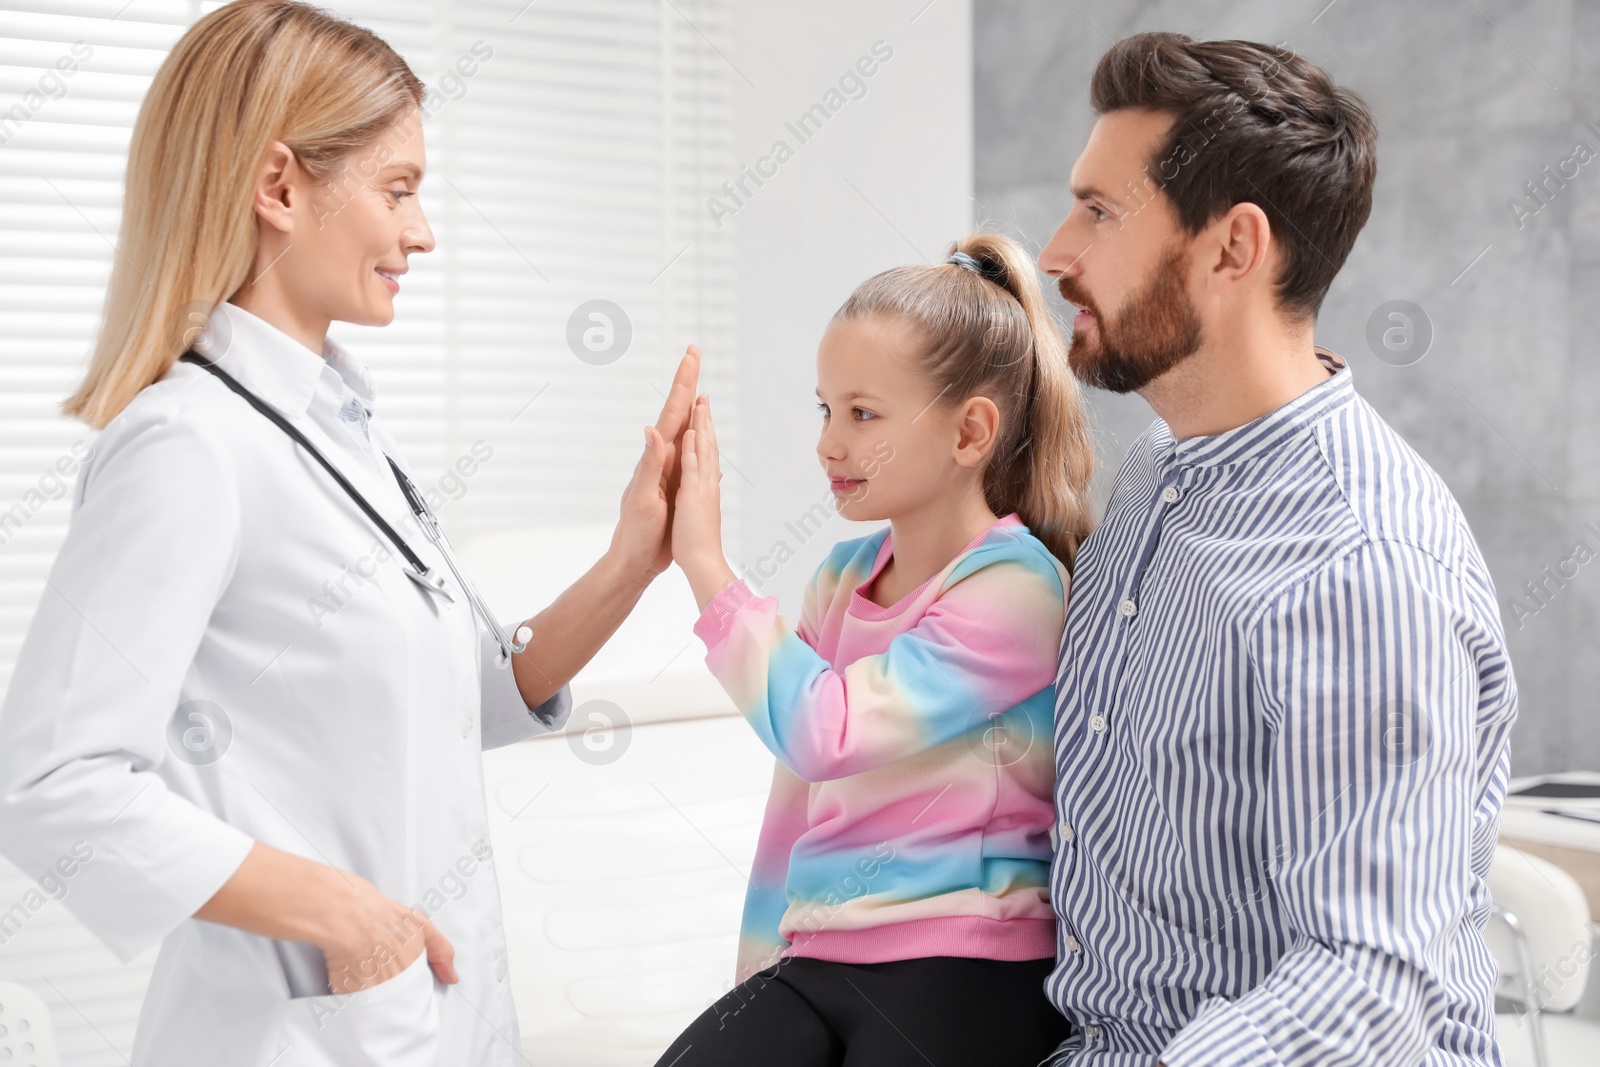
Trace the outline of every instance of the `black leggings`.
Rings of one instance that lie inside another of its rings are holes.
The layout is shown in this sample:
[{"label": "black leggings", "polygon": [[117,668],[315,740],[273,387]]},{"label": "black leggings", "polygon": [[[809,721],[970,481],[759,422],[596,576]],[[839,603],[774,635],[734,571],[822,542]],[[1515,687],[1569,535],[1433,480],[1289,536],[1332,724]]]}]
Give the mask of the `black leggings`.
[{"label": "black leggings", "polygon": [[873,964],[848,964],[787,956],[730,991],[693,1021],[656,1063],[656,1067],[946,1067],[1036,1067],[1071,1033],[1071,1026],[1044,996],[1043,983],[1055,964],[1052,958],[1018,962],[952,957],[932,957]]}]

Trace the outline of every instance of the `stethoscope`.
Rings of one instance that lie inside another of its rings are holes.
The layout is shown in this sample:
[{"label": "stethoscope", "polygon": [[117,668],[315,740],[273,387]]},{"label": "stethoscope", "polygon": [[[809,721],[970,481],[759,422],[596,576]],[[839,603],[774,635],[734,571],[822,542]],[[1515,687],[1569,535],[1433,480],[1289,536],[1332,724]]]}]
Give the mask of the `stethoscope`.
[{"label": "stethoscope", "polygon": [[[422,561],[399,534],[349,481],[305,436],[276,410],[256,396],[212,361],[190,348],[178,358],[201,366],[275,424],[309,453],[328,473],[397,548],[406,561],[404,573],[428,593],[450,603],[455,602],[443,579]],[[509,635],[462,572],[436,517],[415,485],[391,457],[383,453],[424,535],[434,544],[474,612],[493,633],[500,647],[497,666],[503,668],[509,663],[510,655],[524,651],[533,633],[528,626],[519,627],[514,636]]]}]

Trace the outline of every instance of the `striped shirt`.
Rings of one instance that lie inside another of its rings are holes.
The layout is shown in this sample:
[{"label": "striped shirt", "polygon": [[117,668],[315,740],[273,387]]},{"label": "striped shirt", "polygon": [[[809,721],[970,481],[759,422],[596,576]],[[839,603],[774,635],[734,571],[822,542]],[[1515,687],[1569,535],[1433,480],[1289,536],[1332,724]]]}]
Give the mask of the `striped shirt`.
[{"label": "striped shirt", "polygon": [[1057,676],[1056,742],[1058,845],[1050,876],[1059,952],[1045,990],[1076,1031],[1046,1062],[1075,1067],[1309,1065],[1498,1064],[1492,1012],[1496,967],[1482,936],[1491,901],[1486,885],[1509,763],[1508,738],[1516,713],[1515,688],[1491,579],[1459,507],[1439,477],[1356,393],[1343,359],[1317,349],[1331,376],[1280,408],[1232,431],[1177,440],[1159,419],[1136,441],[1116,478],[1105,518],[1080,553]]}]

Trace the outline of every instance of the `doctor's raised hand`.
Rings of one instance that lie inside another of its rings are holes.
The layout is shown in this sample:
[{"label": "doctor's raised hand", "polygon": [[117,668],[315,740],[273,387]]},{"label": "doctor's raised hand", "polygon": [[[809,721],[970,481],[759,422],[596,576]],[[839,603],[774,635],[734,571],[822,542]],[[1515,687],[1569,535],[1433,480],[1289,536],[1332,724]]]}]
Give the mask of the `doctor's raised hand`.
[{"label": "doctor's raised hand", "polygon": [[679,481],[681,441],[689,423],[701,359],[698,347],[689,344],[656,424],[645,428],[645,450],[623,497],[620,520],[611,543],[611,549],[652,577],[666,570],[672,561],[669,533]]},{"label": "doctor's raised hand", "polygon": [[570,683],[674,558],[673,524],[685,498],[694,504],[685,529],[708,538],[704,485],[683,494],[681,460],[701,359],[690,346],[622,497],[616,530],[599,559],[553,602],[530,617],[496,618],[475,591],[418,491],[369,371],[327,334],[332,322],[387,326],[411,259],[435,247],[417,192],[427,170],[423,86],[401,57],[375,34],[297,0],[236,0],[197,19],[163,61],[140,108],[129,149],[120,234],[99,335],[84,380],[62,410],[101,431],[74,487],[71,516],[0,708],[0,852],[29,874],[75,863],[64,907],[125,963],[160,945],[135,1037],[130,1067],[393,1067],[510,1064],[520,1045],[485,802],[483,751],[563,728],[571,711]]}]

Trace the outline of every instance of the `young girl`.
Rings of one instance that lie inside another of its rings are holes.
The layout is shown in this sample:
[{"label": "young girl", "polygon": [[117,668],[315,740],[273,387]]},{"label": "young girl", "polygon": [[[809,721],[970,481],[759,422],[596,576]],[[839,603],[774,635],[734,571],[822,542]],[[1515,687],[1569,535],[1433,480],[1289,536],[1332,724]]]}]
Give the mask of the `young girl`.
[{"label": "young girl", "polygon": [[945,264],[894,268],[863,283],[837,313],[819,345],[820,459],[845,518],[889,521],[889,527],[836,545],[807,586],[797,627],[778,616],[776,599],[756,596],[723,559],[719,522],[718,458],[708,399],[699,397],[686,438],[670,546],[703,611],[694,629],[708,647],[707,663],[777,761],[743,916],[736,987],[700,1016],[659,1060],[659,1067],[742,1065],[1037,1064],[1067,1036],[1069,1025],[1045,999],[1041,986],[1053,963],[1056,940],[1048,888],[1053,813],[1053,685],[1075,550],[1090,530],[1090,442],[1063,342],[1047,311],[1030,256],[1004,235],[980,234],[960,241]]}]

